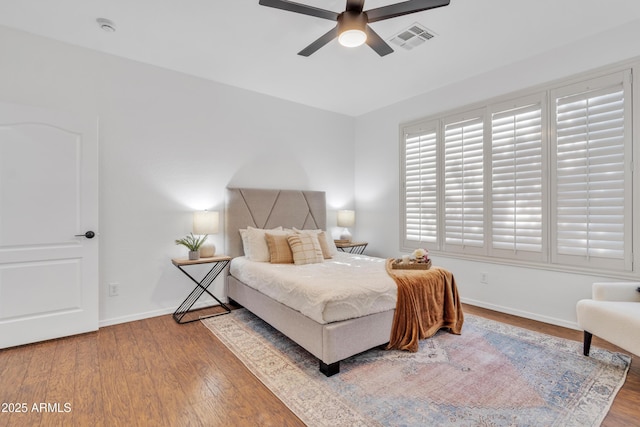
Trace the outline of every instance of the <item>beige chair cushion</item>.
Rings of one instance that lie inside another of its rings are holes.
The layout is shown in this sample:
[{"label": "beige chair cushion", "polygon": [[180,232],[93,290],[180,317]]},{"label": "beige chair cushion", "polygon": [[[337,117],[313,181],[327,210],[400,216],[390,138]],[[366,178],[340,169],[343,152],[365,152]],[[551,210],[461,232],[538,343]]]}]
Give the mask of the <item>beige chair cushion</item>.
[{"label": "beige chair cushion", "polygon": [[640,293],[635,290],[640,284],[635,282],[616,282],[612,283],[593,283],[592,292],[593,299],[586,299],[578,301],[576,308],[578,324],[584,330],[626,350],[640,356]]},{"label": "beige chair cushion", "polygon": [[603,339],[639,356],[640,356],[640,303],[634,302],[620,302],[585,300],[580,300],[577,305],[578,322],[581,328]]}]

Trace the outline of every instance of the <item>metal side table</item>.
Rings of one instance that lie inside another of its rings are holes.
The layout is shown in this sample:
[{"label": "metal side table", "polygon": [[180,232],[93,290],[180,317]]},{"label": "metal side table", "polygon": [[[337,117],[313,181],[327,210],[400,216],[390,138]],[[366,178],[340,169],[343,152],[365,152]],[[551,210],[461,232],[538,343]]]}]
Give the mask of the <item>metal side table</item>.
[{"label": "metal side table", "polygon": [[[216,256],[208,258],[201,258],[197,260],[179,259],[172,259],[172,263],[181,271],[186,275],[197,285],[188,296],[181,304],[173,314],[174,319],[178,324],[188,323],[211,317],[227,314],[232,311],[228,306],[221,301],[207,289],[228,264],[232,257],[224,256]],[[190,310],[195,303],[205,292],[210,296],[216,300],[225,311],[205,316],[200,316],[195,319],[183,321],[184,316],[190,312],[204,309],[211,307],[206,307]],[[186,271],[185,267],[198,264],[212,264],[209,272],[199,281]]]},{"label": "metal side table", "polygon": [[337,241],[335,243],[338,250],[349,253],[354,254],[358,254],[359,256],[361,253],[362,255],[368,244],[367,242],[341,242]]}]

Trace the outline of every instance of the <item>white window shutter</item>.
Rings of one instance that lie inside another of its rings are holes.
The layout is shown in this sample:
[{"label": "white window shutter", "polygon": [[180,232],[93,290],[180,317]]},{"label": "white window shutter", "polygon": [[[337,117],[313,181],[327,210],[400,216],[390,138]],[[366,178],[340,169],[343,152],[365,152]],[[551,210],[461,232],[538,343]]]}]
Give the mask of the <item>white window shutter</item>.
[{"label": "white window shutter", "polygon": [[425,127],[413,129],[405,133],[404,150],[404,177],[405,181],[404,190],[404,239],[403,246],[408,248],[415,247],[420,247],[420,243],[431,243],[433,249],[437,248],[438,224],[437,183],[437,122]]},{"label": "white window shutter", "polygon": [[520,99],[517,104],[504,104],[493,107],[491,118],[491,239],[492,255],[530,261],[544,261],[546,257],[545,227],[544,223],[545,205],[544,200],[546,180],[543,175],[543,154],[544,144],[542,96],[536,96],[531,99]]},{"label": "white window shutter", "polygon": [[555,143],[553,149],[555,157],[554,209],[555,217],[553,256],[555,262],[572,265],[631,270],[631,174],[629,166],[630,150],[630,74],[626,72],[559,89],[553,93],[555,112]]},{"label": "white window shutter", "polygon": [[444,131],[444,242],[447,251],[481,254],[485,252],[484,219],[484,118],[482,113],[470,113],[464,117],[452,117],[445,120]]}]

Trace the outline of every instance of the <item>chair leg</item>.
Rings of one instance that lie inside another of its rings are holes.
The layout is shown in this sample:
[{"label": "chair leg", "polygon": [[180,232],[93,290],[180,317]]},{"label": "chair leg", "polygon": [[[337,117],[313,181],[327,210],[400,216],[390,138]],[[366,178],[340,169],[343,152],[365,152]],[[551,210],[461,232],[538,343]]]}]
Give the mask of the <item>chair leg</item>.
[{"label": "chair leg", "polygon": [[592,338],[592,334],[586,331],[584,331],[584,333],[583,352],[584,356],[589,356],[590,349]]}]

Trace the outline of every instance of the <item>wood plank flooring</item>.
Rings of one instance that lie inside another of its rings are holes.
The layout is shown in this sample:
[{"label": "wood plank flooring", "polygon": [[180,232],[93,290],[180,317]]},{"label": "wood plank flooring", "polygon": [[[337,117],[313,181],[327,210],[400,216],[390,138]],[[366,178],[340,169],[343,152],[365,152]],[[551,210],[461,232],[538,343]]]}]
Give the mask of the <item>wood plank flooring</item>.
[{"label": "wood plank flooring", "polygon": [[[8,349],[0,350],[0,409],[9,412],[0,412],[0,426],[223,426],[300,426],[305,425],[244,367],[200,322],[179,325],[168,315],[102,328],[97,332]],[[603,424],[608,427],[640,425],[640,358],[634,357],[627,379]],[[580,341],[583,337],[580,332],[466,305],[466,312],[549,334]],[[594,337],[593,345],[619,351],[616,347]]]}]

